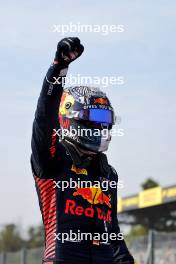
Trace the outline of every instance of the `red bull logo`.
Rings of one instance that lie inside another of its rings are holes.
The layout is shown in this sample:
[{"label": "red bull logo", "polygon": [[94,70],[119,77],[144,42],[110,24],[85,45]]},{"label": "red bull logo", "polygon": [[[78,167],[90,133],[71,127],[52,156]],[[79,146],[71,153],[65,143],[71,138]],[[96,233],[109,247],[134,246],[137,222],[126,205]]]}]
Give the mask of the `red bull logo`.
[{"label": "red bull logo", "polygon": [[[91,207],[85,207],[81,205],[77,205],[76,201],[70,199],[66,201],[65,213],[68,214],[80,216],[83,215],[87,217],[93,218],[96,210],[96,214],[99,219],[104,221],[111,222],[111,209],[108,209],[105,213],[101,208],[89,206]],[[107,195],[102,192],[101,188],[93,186],[93,187],[82,188],[76,187],[76,191],[73,192],[73,196],[79,196],[86,200],[88,203],[96,205],[97,204],[105,204],[110,208],[111,208],[111,196]]]},{"label": "red bull logo", "polygon": [[67,200],[66,203],[65,210],[65,214],[75,215],[80,216],[84,215],[84,216],[92,218],[95,216],[95,212],[96,210],[98,219],[103,220],[107,222],[111,222],[112,218],[111,217],[111,210],[107,210],[106,214],[102,209],[97,207],[95,208],[91,207],[87,207],[85,208],[82,206],[78,206],[74,200]]},{"label": "red bull logo", "polygon": [[73,196],[81,196],[91,204],[106,204],[110,209],[111,207],[111,196],[109,195],[104,194],[101,189],[101,188],[96,187],[80,188],[76,187],[76,191],[73,194]]},{"label": "red bull logo", "polygon": [[96,104],[108,105],[108,100],[104,98],[96,98],[94,101],[95,105]]},{"label": "red bull logo", "polygon": [[111,202],[110,204],[111,198],[109,194],[108,196],[106,195],[102,192],[98,195],[97,200],[99,204],[105,204],[109,207],[111,208]]}]

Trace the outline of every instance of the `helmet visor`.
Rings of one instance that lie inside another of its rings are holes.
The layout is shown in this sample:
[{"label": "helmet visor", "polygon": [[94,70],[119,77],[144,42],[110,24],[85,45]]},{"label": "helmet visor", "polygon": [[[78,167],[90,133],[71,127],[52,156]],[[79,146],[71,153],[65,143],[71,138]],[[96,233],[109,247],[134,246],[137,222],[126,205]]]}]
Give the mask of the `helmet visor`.
[{"label": "helmet visor", "polygon": [[79,114],[78,118],[83,120],[87,120],[92,122],[101,123],[110,124],[114,124],[114,115],[112,111],[103,109],[82,109],[79,113]]}]

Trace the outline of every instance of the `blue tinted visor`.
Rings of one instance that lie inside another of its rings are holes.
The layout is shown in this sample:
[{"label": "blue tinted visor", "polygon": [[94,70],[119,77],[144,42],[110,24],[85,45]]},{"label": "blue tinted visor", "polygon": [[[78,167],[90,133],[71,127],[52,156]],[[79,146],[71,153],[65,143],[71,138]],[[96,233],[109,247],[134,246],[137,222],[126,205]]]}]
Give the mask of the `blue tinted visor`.
[{"label": "blue tinted visor", "polygon": [[110,124],[114,124],[114,116],[112,111],[103,109],[84,109],[79,112],[79,118],[83,120],[87,120],[92,122],[101,123]]}]

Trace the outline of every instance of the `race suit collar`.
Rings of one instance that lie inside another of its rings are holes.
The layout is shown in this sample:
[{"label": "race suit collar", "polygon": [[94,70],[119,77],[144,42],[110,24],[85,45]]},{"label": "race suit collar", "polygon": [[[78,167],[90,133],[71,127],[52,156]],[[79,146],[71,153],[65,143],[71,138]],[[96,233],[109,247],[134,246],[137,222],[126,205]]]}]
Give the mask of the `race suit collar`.
[{"label": "race suit collar", "polygon": [[76,146],[71,142],[65,139],[61,141],[62,145],[64,146],[66,150],[69,154],[75,166],[79,166],[81,168],[89,167],[93,163],[99,171],[101,176],[102,177],[106,178],[109,176],[111,168],[108,163],[107,156],[103,153],[97,153],[97,155],[86,155],[81,152],[77,146]]}]

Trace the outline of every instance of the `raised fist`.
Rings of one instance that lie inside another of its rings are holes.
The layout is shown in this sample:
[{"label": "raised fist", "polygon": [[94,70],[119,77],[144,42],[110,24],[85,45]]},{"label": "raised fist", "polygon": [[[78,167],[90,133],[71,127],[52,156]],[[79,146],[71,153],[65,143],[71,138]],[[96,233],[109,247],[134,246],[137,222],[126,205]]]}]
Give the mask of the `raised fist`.
[{"label": "raised fist", "polygon": [[76,37],[68,37],[70,38],[65,38],[60,41],[57,46],[57,50],[55,56],[55,62],[56,62],[63,65],[64,66],[68,66],[69,64],[70,63],[79,57],[83,53],[84,49],[83,45],[80,43],[80,39]]}]

